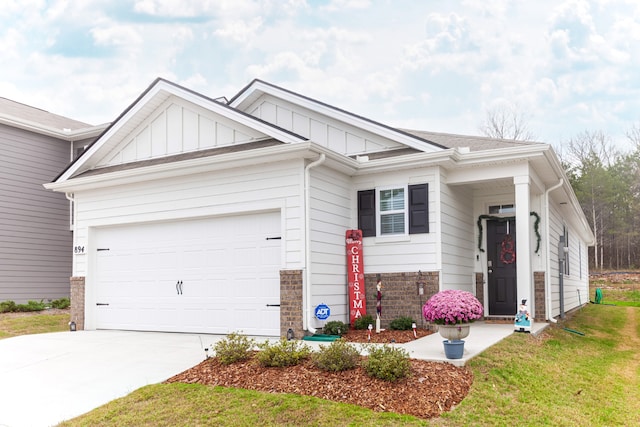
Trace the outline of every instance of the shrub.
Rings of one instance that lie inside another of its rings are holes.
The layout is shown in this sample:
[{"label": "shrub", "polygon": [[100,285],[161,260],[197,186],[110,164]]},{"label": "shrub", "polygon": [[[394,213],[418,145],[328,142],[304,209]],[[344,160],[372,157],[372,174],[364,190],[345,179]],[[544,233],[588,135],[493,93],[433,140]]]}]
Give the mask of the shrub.
[{"label": "shrub", "polygon": [[412,326],[415,322],[415,320],[409,317],[400,317],[391,321],[390,325],[390,329],[393,330],[411,330]]},{"label": "shrub", "polygon": [[20,312],[26,312],[41,311],[46,309],[46,306],[42,300],[39,302],[30,300],[27,304],[19,304],[15,306],[15,311]]},{"label": "shrub", "polygon": [[387,381],[395,381],[407,377],[410,372],[410,367],[409,354],[404,350],[400,348],[391,347],[387,345],[381,346],[369,346],[369,356],[363,363],[363,367],[369,376]]},{"label": "shrub", "polygon": [[257,353],[256,358],[261,365],[267,367],[281,367],[297,365],[309,356],[311,351],[309,347],[299,341],[288,341],[285,339],[281,339],[277,344],[272,344],[267,341],[257,346],[262,350]]},{"label": "shrub", "polygon": [[312,355],[312,359],[315,366],[322,370],[336,372],[352,369],[356,367],[360,358],[359,351],[352,345],[343,339],[339,339],[326,346],[320,345],[319,350]]},{"label": "shrub", "polygon": [[68,298],[60,298],[62,299],[57,299],[51,302],[51,306],[52,308],[61,309],[65,309],[69,307],[70,305],[70,299]]},{"label": "shrub", "polygon": [[370,324],[373,325],[375,324],[373,317],[370,315],[365,315],[358,318],[354,321],[354,328],[358,330],[360,330],[367,329]]},{"label": "shrub", "polygon": [[16,302],[12,301],[7,300],[9,301],[0,302],[0,313],[11,312],[17,311],[16,310]]},{"label": "shrub", "polygon": [[212,347],[215,352],[216,358],[223,364],[227,365],[248,359],[251,355],[251,351],[255,343],[254,340],[234,332],[229,334],[223,339],[214,344]]},{"label": "shrub", "polygon": [[344,323],[340,321],[329,321],[324,325],[323,330],[323,334],[334,335],[338,335],[342,336],[346,334],[348,330],[348,326]]}]

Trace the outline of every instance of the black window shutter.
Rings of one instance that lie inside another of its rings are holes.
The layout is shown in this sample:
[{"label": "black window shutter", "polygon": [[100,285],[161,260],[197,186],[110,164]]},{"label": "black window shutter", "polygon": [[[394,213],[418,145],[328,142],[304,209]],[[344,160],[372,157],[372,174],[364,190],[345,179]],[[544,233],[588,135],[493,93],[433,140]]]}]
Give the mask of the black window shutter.
[{"label": "black window shutter", "polygon": [[376,223],[375,194],[375,190],[370,190],[358,191],[358,227],[362,232],[363,237],[370,237],[376,235]]},{"label": "black window shutter", "polygon": [[428,208],[428,184],[408,185],[409,199],[409,234],[428,233],[429,231]]}]

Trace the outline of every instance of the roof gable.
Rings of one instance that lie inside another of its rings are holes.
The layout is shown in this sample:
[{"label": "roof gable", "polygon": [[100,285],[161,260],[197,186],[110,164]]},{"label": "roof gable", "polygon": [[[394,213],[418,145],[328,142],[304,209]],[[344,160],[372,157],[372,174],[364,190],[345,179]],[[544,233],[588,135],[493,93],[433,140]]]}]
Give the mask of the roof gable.
[{"label": "roof gable", "polygon": [[445,149],[446,147],[417,135],[393,128],[285,89],[256,79],[243,89],[229,101],[229,105],[242,111],[308,138],[314,142],[345,155],[365,155],[369,153],[408,147],[423,152],[436,152]]},{"label": "roof gable", "polygon": [[86,149],[84,153],[56,178],[54,182],[60,182],[92,169],[174,155],[191,151],[204,150],[221,146],[245,143],[271,138],[286,143],[306,142],[305,138],[237,110],[217,101],[163,79],[158,78]]},{"label": "roof gable", "polygon": [[172,95],[141,123],[111,151],[98,160],[96,167],[112,166],[144,160],[153,159],[184,153],[251,142],[268,138],[266,134],[222,115],[194,104]]}]

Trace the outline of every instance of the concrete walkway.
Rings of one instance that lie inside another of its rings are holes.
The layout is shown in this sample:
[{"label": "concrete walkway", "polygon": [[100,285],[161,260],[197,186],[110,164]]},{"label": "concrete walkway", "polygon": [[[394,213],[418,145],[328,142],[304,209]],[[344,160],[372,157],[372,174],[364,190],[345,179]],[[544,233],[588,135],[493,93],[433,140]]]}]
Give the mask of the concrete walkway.
[{"label": "concrete walkway", "polygon": [[[195,365],[205,359],[205,349],[225,336],[216,335],[115,331],[78,331],[22,336],[0,340],[0,427],[50,426],[85,413],[116,398],[124,396],[145,385],[158,383]],[[489,347],[514,332],[512,325],[475,322],[466,340],[463,359],[453,360],[446,359],[440,334],[434,334],[409,343],[396,345],[407,350],[412,358],[448,362],[460,366]],[[307,345],[315,349],[328,343],[305,341]],[[535,324],[532,332],[537,332],[547,324]],[[258,342],[270,338],[258,338]]]}]

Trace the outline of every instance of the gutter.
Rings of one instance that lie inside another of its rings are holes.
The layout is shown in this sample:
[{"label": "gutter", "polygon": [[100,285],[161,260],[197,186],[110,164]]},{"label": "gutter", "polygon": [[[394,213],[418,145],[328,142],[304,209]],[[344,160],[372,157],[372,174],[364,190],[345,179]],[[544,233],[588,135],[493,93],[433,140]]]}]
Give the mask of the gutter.
[{"label": "gutter", "polygon": [[558,183],[549,188],[545,192],[545,233],[547,241],[545,283],[546,316],[547,320],[553,323],[557,323],[557,320],[551,314],[552,307],[551,288],[551,258],[550,249],[551,247],[549,243],[551,241],[550,236],[550,218],[549,193],[561,187],[565,180],[561,178]]},{"label": "gutter", "polygon": [[305,225],[305,276],[303,286],[303,301],[305,314],[303,316],[303,330],[306,330],[313,334],[316,334],[316,329],[311,326],[312,313],[311,300],[311,282],[312,278],[311,265],[311,253],[310,249],[311,243],[311,238],[310,234],[311,228],[310,218],[311,214],[310,201],[310,169],[320,165],[326,161],[326,154],[321,153],[319,158],[306,166],[304,172],[304,181],[305,213],[304,217]]}]

